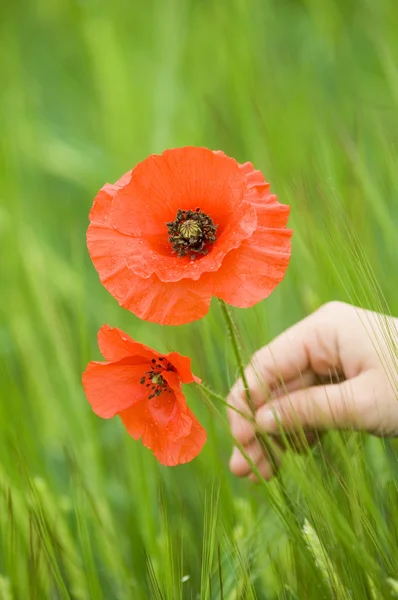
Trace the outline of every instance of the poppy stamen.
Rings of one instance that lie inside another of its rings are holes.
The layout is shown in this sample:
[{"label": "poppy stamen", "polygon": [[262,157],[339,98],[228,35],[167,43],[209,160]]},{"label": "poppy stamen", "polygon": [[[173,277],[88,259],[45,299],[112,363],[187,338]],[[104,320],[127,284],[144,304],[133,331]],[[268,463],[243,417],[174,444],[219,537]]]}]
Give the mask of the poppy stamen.
[{"label": "poppy stamen", "polygon": [[169,235],[169,241],[179,258],[189,255],[191,260],[195,260],[198,254],[206,255],[209,250],[208,245],[212,245],[216,240],[216,232],[218,225],[214,224],[210,216],[203,212],[200,208],[196,208],[195,211],[189,210],[186,211],[178,209],[175,220],[171,222],[166,223]]},{"label": "poppy stamen", "polygon": [[145,372],[143,376],[140,380],[140,383],[149,389],[150,394],[147,398],[152,399],[159,396],[164,392],[170,391],[168,384],[161,374],[161,370],[175,371],[174,367],[165,359],[163,357],[159,357],[158,361],[162,361],[162,364],[154,359],[151,360],[151,370]]}]

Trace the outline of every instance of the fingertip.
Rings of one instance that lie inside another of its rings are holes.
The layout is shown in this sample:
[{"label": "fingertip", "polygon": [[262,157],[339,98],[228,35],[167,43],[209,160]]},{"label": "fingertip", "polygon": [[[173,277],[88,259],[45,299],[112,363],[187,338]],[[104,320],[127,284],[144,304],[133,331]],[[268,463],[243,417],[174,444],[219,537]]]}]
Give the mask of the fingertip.
[{"label": "fingertip", "polygon": [[232,435],[236,441],[243,445],[247,444],[254,438],[255,434],[255,428],[254,424],[250,422],[251,417],[248,413],[245,417],[245,411],[246,407],[244,406],[237,409],[241,412],[237,412],[233,407],[228,408],[228,417],[230,425]]},{"label": "fingertip", "polygon": [[241,449],[235,447],[232,453],[229,465],[231,472],[238,477],[245,477],[251,474],[254,468],[266,479],[272,477],[273,472],[273,468],[268,457],[264,455],[264,450],[261,444],[256,440],[248,446]]},{"label": "fingertip", "polygon": [[240,477],[247,475],[250,470],[250,468],[246,460],[238,448],[235,447],[230,458],[229,467],[231,471],[235,476]]}]

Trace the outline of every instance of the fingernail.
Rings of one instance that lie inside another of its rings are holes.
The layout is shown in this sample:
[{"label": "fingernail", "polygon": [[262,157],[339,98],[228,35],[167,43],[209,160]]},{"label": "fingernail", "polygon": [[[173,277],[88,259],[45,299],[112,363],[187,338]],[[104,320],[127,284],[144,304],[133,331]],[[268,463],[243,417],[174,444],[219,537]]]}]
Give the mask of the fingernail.
[{"label": "fingernail", "polygon": [[259,428],[264,431],[270,433],[276,431],[278,428],[278,422],[280,422],[280,416],[276,409],[267,408],[262,410],[258,413],[256,421]]}]

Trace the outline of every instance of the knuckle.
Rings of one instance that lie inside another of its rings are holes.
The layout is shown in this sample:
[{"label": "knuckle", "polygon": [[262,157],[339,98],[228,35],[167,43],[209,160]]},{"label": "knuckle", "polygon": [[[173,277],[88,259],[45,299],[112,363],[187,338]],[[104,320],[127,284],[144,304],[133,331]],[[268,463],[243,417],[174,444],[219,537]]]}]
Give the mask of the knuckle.
[{"label": "knuckle", "polygon": [[257,349],[253,354],[250,361],[249,366],[253,363],[259,362],[258,361],[262,351],[262,349]]},{"label": "knuckle", "polygon": [[253,370],[251,369],[256,368],[260,366],[264,359],[264,354],[267,350],[267,346],[264,346],[256,351],[253,355],[247,368]]},{"label": "knuckle", "polygon": [[329,314],[333,313],[334,315],[336,312],[340,313],[345,312],[349,306],[349,305],[344,302],[337,300],[333,300],[324,304],[318,309],[317,313]]},{"label": "knuckle", "polygon": [[[246,378],[251,382],[257,380],[262,370],[262,365],[264,361],[264,348],[261,348],[254,353],[251,358],[250,361],[245,370]],[[242,389],[243,391],[243,384]]]},{"label": "knuckle", "polygon": [[232,404],[236,404],[238,402],[242,395],[243,391],[243,385],[241,379],[240,379],[235,382],[235,383],[229,392],[227,401]]}]

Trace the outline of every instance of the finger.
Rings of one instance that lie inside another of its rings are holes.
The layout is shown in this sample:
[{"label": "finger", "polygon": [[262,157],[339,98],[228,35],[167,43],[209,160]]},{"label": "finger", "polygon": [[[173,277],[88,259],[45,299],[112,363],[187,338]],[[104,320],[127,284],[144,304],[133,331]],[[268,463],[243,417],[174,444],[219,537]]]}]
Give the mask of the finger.
[{"label": "finger", "polygon": [[[282,381],[286,384],[301,377],[305,372],[312,372],[322,376],[336,375],[340,370],[340,363],[337,320],[347,319],[346,311],[351,309],[342,303],[330,303],[287,330],[277,337],[268,345],[259,350],[253,357],[245,372],[252,401],[255,407],[261,406],[271,391],[277,387]],[[232,388],[227,401],[241,410],[248,410],[244,387],[242,381],[238,380]]]},{"label": "finger", "polygon": [[[255,426],[252,422],[253,418],[244,397],[240,396],[241,397],[229,398],[234,400],[234,409],[230,408],[227,410],[232,434],[238,442],[244,445],[248,444],[255,436],[256,430]],[[268,399],[272,399],[284,394],[289,393],[298,389],[303,389],[315,383],[315,376],[313,372],[307,371],[284,385],[275,388],[268,396],[264,395],[260,404],[258,400],[259,406],[265,403]],[[247,419],[242,415],[247,414]]]},{"label": "finger", "polygon": [[281,430],[289,432],[304,429],[324,430],[331,428],[361,428],[361,412],[360,408],[367,400],[369,389],[366,376],[359,376],[351,380],[337,384],[311,387],[305,390],[296,391],[286,396],[280,398],[259,409],[256,415],[258,430],[273,434]]},{"label": "finger", "polygon": [[257,464],[257,463],[263,455],[263,450],[259,442],[255,439],[248,445],[244,447],[244,453],[236,447],[233,450],[229,465],[231,472],[238,477],[246,477],[252,470],[251,464]]},{"label": "finger", "polygon": [[337,342],[338,334],[336,309],[326,305],[309,316],[285,331],[277,337],[269,344],[260,349],[253,357],[254,363],[264,379],[266,380],[268,387],[272,389],[282,382],[287,382],[300,378],[301,374],[309,371],[321,376],[328,376],[340,367],[339,349]]},{"label": "finger", "polygon": [[250,444],[242,449],[234,448],[229,465],[232,473],[239,477],[244,477],[248,475],[252,472],[252,466],[257,464],[264,459],[270,463],[270,469],[272,463],[279,464],[281,459],[282,450],[278,443],[273,440],[269,440],[269,445],[272,452],[272,459],[270,459],[268,452],[259,439],[254,439]]},{"label": "finger", "polygon": [[[269,480],[275,475],[275,471],[274,467],[271,463],[267,458],[263,457],[256,466],[258,472],[251,472],[248,476],[250,480],[257,484],[260,480],[260,478],[267,480]],[[279,466],[280,462],[278,465]]]}]

